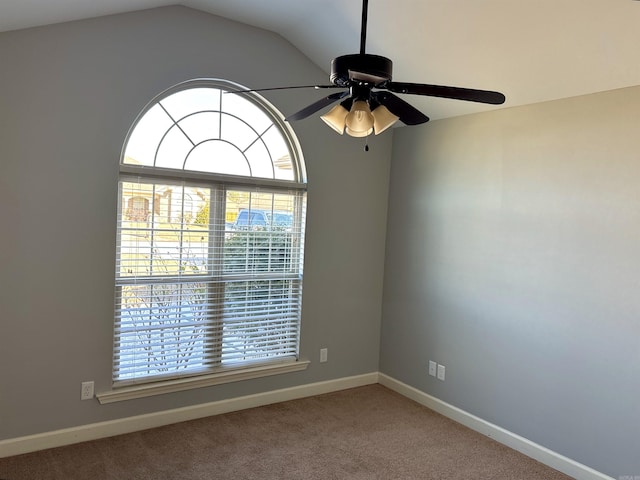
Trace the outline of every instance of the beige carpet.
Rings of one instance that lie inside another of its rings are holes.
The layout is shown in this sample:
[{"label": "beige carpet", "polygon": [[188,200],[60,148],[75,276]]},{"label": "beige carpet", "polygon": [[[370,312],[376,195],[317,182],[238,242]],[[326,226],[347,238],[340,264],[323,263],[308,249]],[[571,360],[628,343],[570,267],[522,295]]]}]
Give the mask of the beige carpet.
[{"label": "beige carpet", "polygon": [[29,480],[124,479],[128,480],[215,479],[452,479],[469,480],[502,479],[560,480],[570,478],[438,414],[379,385],[364,387],[232,413],[136,433],[13,457],[0,460],[0,480]]}]

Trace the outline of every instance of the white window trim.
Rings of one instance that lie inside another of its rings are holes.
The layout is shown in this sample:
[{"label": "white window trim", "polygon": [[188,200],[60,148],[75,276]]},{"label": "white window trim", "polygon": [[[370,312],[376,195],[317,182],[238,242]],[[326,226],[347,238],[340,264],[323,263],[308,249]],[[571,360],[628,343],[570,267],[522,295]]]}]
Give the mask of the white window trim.
[{"label": "white window trim", "polygon": [[218,385],[257,378],[306,370],[310,363],[310,360],[298,360],[248,367],[244,366],[236,369],[231,369],[207,375],[201,375],[129,386],[99,393],[96,396],[100,404],[106,404],[165,394]]}]

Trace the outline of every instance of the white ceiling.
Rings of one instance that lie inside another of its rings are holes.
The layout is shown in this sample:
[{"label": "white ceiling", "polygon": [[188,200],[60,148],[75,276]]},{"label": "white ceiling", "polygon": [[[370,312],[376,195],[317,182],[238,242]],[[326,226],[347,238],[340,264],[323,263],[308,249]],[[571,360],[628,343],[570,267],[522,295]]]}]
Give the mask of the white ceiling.
[{"label": "white ceiling", "polygon": [[[394,61],[394,80],[457,86],[501,91],[508,97],[504,107],[495,107],[460,101],[411,96],[404,97],[433,119],[455,116],[485,110],[534,103],[636,85],[640,85],[640,1],[622,0],[369,0],[367,52],[387,56]],[[328,73],[331,59],[337,56],[359,51],[361,0],[183,0],[180,4],[280,33]],[[173,4],[176,0],[0,0],[0,31],[5,31]]]}]

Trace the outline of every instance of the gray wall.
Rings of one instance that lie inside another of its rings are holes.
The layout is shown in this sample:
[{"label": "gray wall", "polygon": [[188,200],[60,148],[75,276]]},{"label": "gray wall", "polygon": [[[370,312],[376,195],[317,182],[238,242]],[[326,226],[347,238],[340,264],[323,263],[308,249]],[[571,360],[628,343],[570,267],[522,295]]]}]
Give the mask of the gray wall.
[{"label": "gray wall", "polygon": [[[640,133],[640,87],[439,121],[420,127],[395,132],[392,161],[381,345],[381,371],[460,408],[609,475],[640,475],[640,401]],[[444,383],[428,375],[427,366],[430,359],[447,366]]]},{"label": "gray wall", "polygon": [[[309,183],[306,257],[301,354],[313,362],[307,371],[102,406],[95,401],[79,401],[81,381],[95,380],[97,392],[110,389],[113,312],[117,177],[119,156],[126,132],[143,106],[162,90],[187,79],[202,77],[225,78],[254,88],[328,81],[324,73],[278,35],[178,6],[0,34],[0,440],[9,438],[320,381],[377,371],[378,362],[389,161],[391,154],[391,135],[373,139],[370,153],[364,154],[361,141],[338,136],[316,117],[294,124],[306,159]],[[296,111],[322,95],[316,91],[295,91],[265,94],[285,115]],[[329,362],[321,365],[317,362],[320,347],[329,348]]]}]

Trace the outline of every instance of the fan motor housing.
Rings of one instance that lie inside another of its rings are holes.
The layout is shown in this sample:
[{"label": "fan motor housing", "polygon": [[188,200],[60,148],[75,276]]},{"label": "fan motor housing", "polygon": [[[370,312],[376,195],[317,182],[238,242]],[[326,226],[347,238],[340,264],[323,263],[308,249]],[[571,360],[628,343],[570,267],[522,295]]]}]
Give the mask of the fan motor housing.
[{"label": "fan motor housing", "polygon": [[331,61],[331,74],[330,79],[333,84],[343,87],[348,87],[359,84],[363,85],[376,86],[392,80],[392,61],[386,57],[368,54],[352,54],[337,57]]}]

